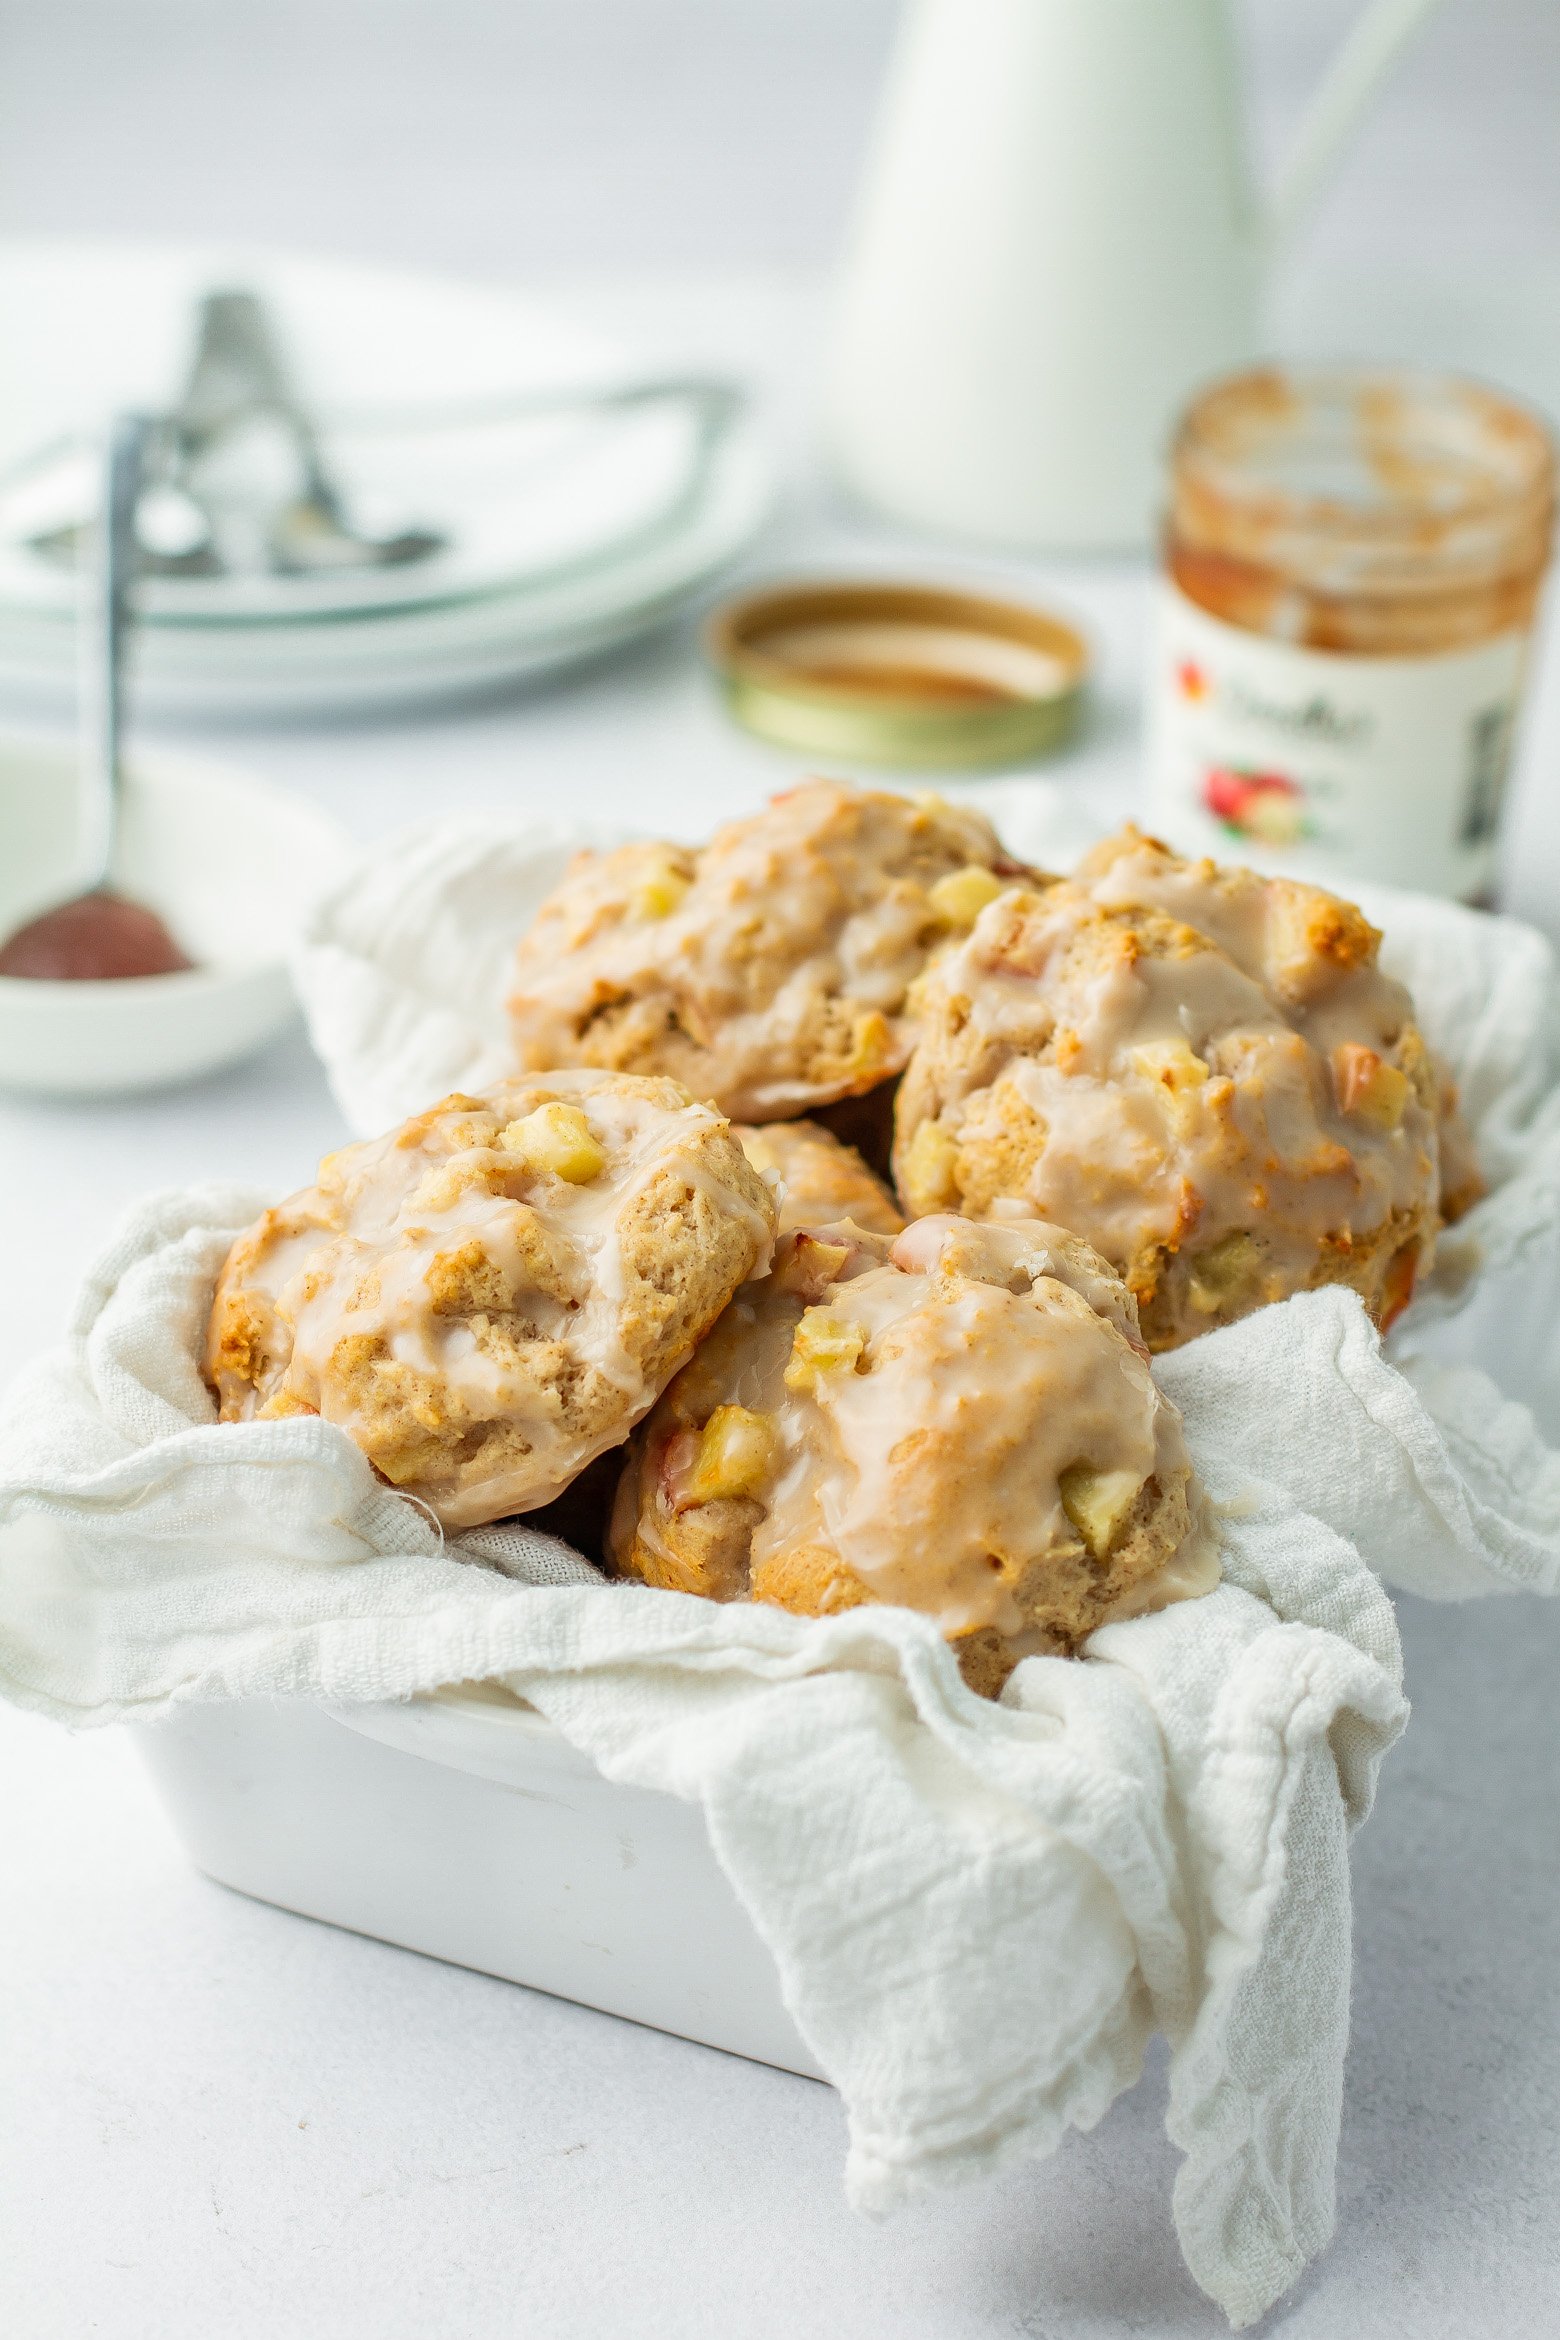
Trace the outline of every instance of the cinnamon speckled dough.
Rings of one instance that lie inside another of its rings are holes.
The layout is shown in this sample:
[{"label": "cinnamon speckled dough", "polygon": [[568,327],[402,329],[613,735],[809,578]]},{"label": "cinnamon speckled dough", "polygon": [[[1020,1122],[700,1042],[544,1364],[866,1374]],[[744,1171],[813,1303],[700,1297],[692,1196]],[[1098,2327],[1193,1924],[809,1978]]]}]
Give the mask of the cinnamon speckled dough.
[{"label": "cinnamon speckled dough", "polygon": [[315,1412],[351,1434],[385,1480],[428,1503],[447,1526],[464,1527],[547,1504],[604,1450],[623,1441],[744,1280],[765,1268],[774,1236],[775,1203],[722,1118],[672,1081],[570,1071],[506,1084],[481,1097],[456,1095],[384,1137],[342,1150],[323,1161],[316,1185],[269,1212],[234,1244],[217,1286],[205,1363],[224,1421]]},{"label": "cinnamon speckled dough", "polygon": [[1040,894],[1016,888],[993,902],[917,988],[922,1034],[897,1098],[895,1168],[900,1194],[911,1214],[955,1207],[976,1217],[1012,1210],[1049,1217],[1085,1236],[1130,1283],[1150,1349],[1161,1351],[1299,1290],[1334,1282],[1357,1289],[1382,1325],[1405,1306],[1440,1226],[1439,1084],[1405,990],[1377,967],[1380,937],[1356,908],[1310,886],[1181,858],[1130,828],[1092,851],[1073,878]]},{"label": "cinnamon speckled dough", "polygon": [[967,923],[993,888],[988,872],[1016,873],[984,818],[941,802],[814,781],[778,796],[757,813],[724,826],[703,850],[655,842],[580,854],[519,945],[509,1007],[518,1062],[527,1069],[576,1063],[672,1075],[737,1119],[761,1123],[870,1089],[899,1071],[911,1046],[904,996],[935,944]]},{"label": "cinnamon speckled dough", "polygon": [[781,1232],[845,1219],[868,1231],[893,1236],[906,1224],[888,1188],[873,1173],[855,1150],[813,1121],[804,1119],[763,1125],[732,1125],[749,1161],[777,1191]]},{"label": "cinnamon speckled dough", "polygon": [[724,1600],[752,1598],[818,1616],[874,1601],[912,1607],[936,1618],[972,1687],[993,1696],[1024,1654],[1073,1652],[1099,1623],[1210,1589],[1219,1569],[1174,1409],[1154,1384],[1129,1293],[1098,1256],[1064,1231],[1032,1222],[982,1225],[945,1215],[920,1221],[892,1241],[841,1225],[782,1236],[772,1276],[745,1287],[633,1437],[614,1509],[608,1551],[617,1570],[654,1585]]}]

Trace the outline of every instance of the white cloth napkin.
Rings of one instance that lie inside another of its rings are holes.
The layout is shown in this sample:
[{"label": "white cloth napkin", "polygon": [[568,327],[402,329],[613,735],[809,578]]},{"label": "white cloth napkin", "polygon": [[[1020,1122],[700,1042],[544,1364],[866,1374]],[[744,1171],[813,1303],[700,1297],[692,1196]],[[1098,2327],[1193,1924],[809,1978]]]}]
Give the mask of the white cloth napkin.
[{"label": "white cloth napkin", "polygon": [[[1394,1368],[1353,1296],[1331,1289],[1267,1311],[1158,1362],[1220,1516],[1226,1582],[1207,1599],[1101,1631],[1083,1661],[1029,1660],[997,1706],[973,1698],[928,1620],[872,1608],[823,1622],[601,1582],[580,1558],[520,1527],[444,1543],[423,1512],[382,1488],[346,1437],[314,1419],[219,1427],[195,1364],[213,1280],[231,1235],[268,1197],[205,1189],[148,1203],[87,1282],[69,1346],[21,1377],[0,1420],[0,1688],[68,1722],[147,1717],[182,1697],[399,1698],[453,1679],[502,1677],[613,1777],[700,1801],[717,1855],[776,1960],[787,2005],[850,2116],[849,2192],[866,2209],[1051,2148],[1133,2082],[1154,2026],[1172,2042],[1169,2128],[1184,2157],[1174,2207],[1188,2266],[1238,2326],[1256,2320],[1328,2237],[1350,1981],[1347,1841],[1404,1715],[1395,1624],[1371,1569],[1432,1592],[1556,1581],[1560,1471],[1532,1420],[1467,1359],[1480,1299],[1436,1294]],[[350,1116],[369,1128],[501,1069],[503,968],[514,927],[558,871],[566,841],[467,826],[382,853],[322,911],[302,969],[311,1023]],[[1459,1064],[1503,1187],[1478,1214],[1489,1274],[1532,1290],[1554,1274],[1555,1080],[1541,1043],[1552,975],[1536,938],[1419,904],[1392,921],[1437,1038]],[[1016,849],[1042,852],[1020,799],[1000,815]],[[1535,1302],[1531,1341],[1551,1363],[1547,1312]]]}]

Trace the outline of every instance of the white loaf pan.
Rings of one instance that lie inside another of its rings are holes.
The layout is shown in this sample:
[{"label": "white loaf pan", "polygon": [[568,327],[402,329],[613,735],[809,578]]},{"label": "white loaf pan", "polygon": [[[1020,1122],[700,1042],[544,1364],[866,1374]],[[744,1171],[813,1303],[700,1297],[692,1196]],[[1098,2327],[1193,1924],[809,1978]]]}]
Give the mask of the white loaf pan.
[{"label": "white loaf pan", "polygon": [[662,1794],[610,1783],[541,1716],[499,1690],[468,1685],[406,1702],[326,1709],[305,1702],[253,1700],[181,1707],[162,1722],[137,1727],[140,1749],[187,1851],[212,1878],[269,1903],[807,2076],[823,2078],[782,2004],[775,1966],[713,1857],[699,1808]]}]

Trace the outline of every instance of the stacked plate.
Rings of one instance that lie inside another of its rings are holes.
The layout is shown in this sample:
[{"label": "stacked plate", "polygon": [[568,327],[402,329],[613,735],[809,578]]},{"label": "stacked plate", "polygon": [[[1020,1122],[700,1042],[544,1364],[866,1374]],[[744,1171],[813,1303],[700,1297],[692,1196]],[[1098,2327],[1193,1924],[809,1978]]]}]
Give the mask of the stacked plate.
[{"label": "stacked plate", "polygon": [[48,497],[71,493],[72,446],[85,449],[115,407],[169,408],[188,371],[197,300],[211,287],[246,285],[262,298],[355,520],[368,527],[424,526],[440,533],[441,550],[406,566],[310,576],[148,576],[138,587],[135,703],[150,716],[251,717],[389,708],[479,691],[572,662],[659,623],[730,561],[761,525],[772,499],[772,469],[752,420],[691,398],[525,413],[541,394],[614,388],[635,373],[622,353],[544,308],[511,295],[381,271],[245,251],[0,240],[0,308],[13,361],[0,385],[0,698],[59,707],[74,691],[77,583],[70,569],[32,540],[49,534]]}]

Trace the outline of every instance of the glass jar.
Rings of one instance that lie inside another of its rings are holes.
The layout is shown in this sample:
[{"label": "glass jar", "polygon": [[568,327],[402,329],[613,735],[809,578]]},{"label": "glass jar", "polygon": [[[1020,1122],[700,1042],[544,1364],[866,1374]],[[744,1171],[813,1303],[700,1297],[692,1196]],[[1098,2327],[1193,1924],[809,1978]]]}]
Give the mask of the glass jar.
[{"label": "glass jar", "polygon": [[1509,399],[1468,380],[1408,373],[1265,369],[1223,380],[1194,401],[1175,437],[1159,618],[1150,687],[1150,821],[1179,845],[1327,881],[1369,877],[1466,899],[1487,899],[1527,652],[1553,532],[1554,448],[1542,422]]}]

